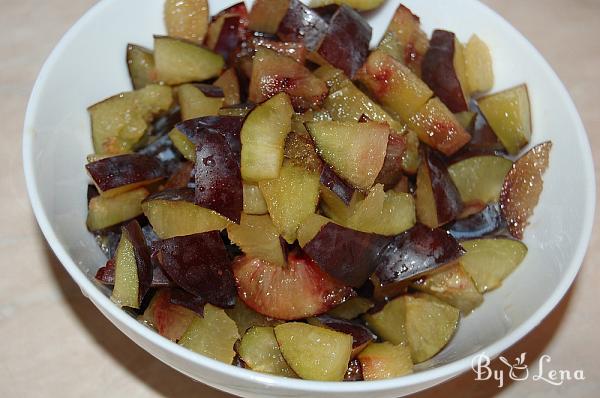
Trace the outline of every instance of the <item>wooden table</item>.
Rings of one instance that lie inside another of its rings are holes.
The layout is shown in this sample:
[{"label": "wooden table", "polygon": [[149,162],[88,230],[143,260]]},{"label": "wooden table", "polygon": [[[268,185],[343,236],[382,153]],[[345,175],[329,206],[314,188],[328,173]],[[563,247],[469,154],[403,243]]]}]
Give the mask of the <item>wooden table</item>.
[{"label": "wooden table", "polygon": [[[0,79],[2,135],[0,180],[5,193],[0,196],[0,264],[0,396],[5,397],[187,397],[196,396],[218,398],[229,396],[192,381],[158,361],[131,342],[105,319],[81,294],[47,246],[33,217],[26,193],[21,161],[21,134],[26,103],[36,76],[44,60],[65,31],[93,4],[95,0],[29,0],[13,1],[1,0],[0,25],[4,28],[0,44]],[[532,333],[505,354],[512,358],[525,351],[534,373],[539,356],[546,353],[552,356],[552,367],[562,369],[584,369],[585,382],[569,382],[557,388],[541,381],[513,382],[498,390],[496,382],[475,382],[471,372],[416,396],[420,398],[442,396],[479,397],[595,397],[600,389],[600,368],[597,357],[600,344],[598,300],[599,271],[593,258],[600,253],[600,235],[595,233],[583,269],[571,291],[554,312]],[[594,98],[600,95],[600,0],[485,0],[489,5],[499,12],[529,38],[551,63],[572,94],[589,133],[594,156],[600,160],[600,112]]]}]

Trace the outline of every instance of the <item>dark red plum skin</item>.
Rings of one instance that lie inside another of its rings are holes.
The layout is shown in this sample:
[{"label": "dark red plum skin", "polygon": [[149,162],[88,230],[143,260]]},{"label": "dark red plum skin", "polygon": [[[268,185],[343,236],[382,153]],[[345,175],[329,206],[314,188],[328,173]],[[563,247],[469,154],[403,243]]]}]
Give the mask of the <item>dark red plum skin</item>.
[{"label": "dark red plum skin", "polygon": [[161,163],[157,158],[138,154],[125,154],[101,159],[87,164],[86,168],[90,176],[98,188],[103,192],[116,188],[127,185],[160,179],[166,176]]},{"label": "dark red plum skin", "polygon": [[173,304],[182,306],[191,310],[201,316],[204,316],[204,308],[207,303],[205,299],[199,296],[195,296],[184,290],[176,288],[172,288],[170,291],[169,301]]},{"label": "dark red plum skin", "polygon": [[243,187],[239,162],[237,157],[223,136],[219,134],[208,134],[201,137],[197,146],[195,170],[195,204],[215,211],[225,216],[234,222],[239,223],[243,209]]},{"label": "dark red plum skin", "polygon": [[239,160],[241,156],[241,145],[240,132],[245,118],[234,116],[208,116],[184,121],[176,125],[177,130],[184,134],[196,145],[201,142],[201,137],[211,134],[217,134],[222,135],[226,139],[229,146]]},{"label": "dark red plum skin", "polygon": [[332,223],[328,223],[318,232],[312,240],[305,245],[304,252],[313,260],[328,274],[347,286],[358,288],[366,282],[380,263],[379,254],[388,244],[391,238],[379,235],[357,231]]},{"label": "dark red plum skin", "polygon": [[[115,266],[114,257],[113,259],[108,260],[105,266],[99,268],[95,276],[96,280],[103,284],[113,286],[115,279]],[[174,285],[163,272],[158,265],[153,265],[151,288],[167,287]]]},{"label": "dark red plum skin", "polygon": [[306,48],[310,51],[315,51],[328,29],[328,24],[318,13],[297,0],[290,0],[288,11],[280,23],[278,28],[277,35],[282,41],[295,42],[303,42]]},{"label": "dark red plum skin", "polygon": [[421,224],[416,224],[413,228],[393,238],[390,244],[379,255],[379,265],[375,273],[382,286],[401,283],[437,269],[458,259],[464,252],[458,241],[442,228],[431,229]]},{"label": "dark red plum skin", "polygon": [[461,196],[450,176],[444,161],[436,152],[429,151],[425,158],[427,168],[428,166],[434,199],[436,204],[437,218],[441,226],[457,218],[462,211],[463,207]]},{"label": "dark red plum skin", "polygon": [[140,303],[141,302],[152,285],[153,277],[153,265],[151,259],[151,254],[146,242],[146,240],[139,224],[135,219],[124,226],[122,230],[122,236],[125,236],[132,244],[136,262],[139,287],[138,291]]},{"label": "dark red plum skin", "polygon": [[386,154],[382,168],[375,182],[377,184],[383,184],[386,190],[395,186],[400,180],[403,174],[402,171],[402,159],[407,147],[405,138],[402,136],[391,132],[388,139]]},{"label": "dark red plum skin", "polygon": [[160,200],[171,201],[176,202],[181,201],[193,203],[194,201],[195,193],[193,188],[179,188],[175,189],[170,189],[157,192],[147,197],[142,203],[149,202],[155,200]]},{"label": "dark red plum skin", "polygon": [[320,177],[320,183],[325,186],[329,189],[337,196],[347,205],[349,205],[352,199],[355,189],[347,183],[340,177],[335,173],[331,167],[324,163],[323,165]]},{"label": "dark red plum skin", "polygon": [[153,245],[154,253],[163,270],[177,285],[192,295],[201,297],[209,303],[222,308],[231,308],[235,303],[237,291],[229,257],[224,243],[218,231],[175,237],[159,241]]},{"label": "dark red plum skin", "polygon": [[347,76],[353,78],[358,70],[365,62],[369,52],[369,45],[372,34],[372,29],[365,19],[358,12],[345,5],[341,5],[332,17],[326,34],[321,42],[317,52],[332,65],[344,71]]},{"label": "dark red plum skin", "polygon": [[327,315],[321,315],[316,317],[316,318],[320,323],[329,328],[339,332],[351,335],[353,338],[353,348],[359,347],[369,342],[376,340],[377,337],[365,326],[359,323],[347,320],[337,318]]},{"label": "dark red plum skin", "polygon": [[242,25],[240,24],[241,18],[239,15],[233,15],[225,18],[215,46],[214,51],[221,55],[226,60],[230,59],[235,52],[239,50],[245,35],[245,31],[242,29]]},{"label": "dark red plum skin", "polygon": [[362,366],[358,359],[353,359],[348,363],[348,368],[344,377],[344,382],[362,381],[364,380]]},{"label": "dark red plum skin", "polygon": [[459,240],[472,239],[480,238],[497,232],[505,228],[506,227],[506,223],[502,215],[500,207],[498,203],[492,203],[487,206],[481,211],[466,218],[455,221],[455,222],[447,227],[448,232],[455,238]]},{"label": "dark red plum skin", "polygon": [[462,112],[468,110],[468,104],[465,98],[457,75],[454,66],[455,42],[455,34],[444,30],[435,30],[432,35],[429,48],[424,57],[421,65],[422,71],[422,78],[446,106],[454,113]]}]

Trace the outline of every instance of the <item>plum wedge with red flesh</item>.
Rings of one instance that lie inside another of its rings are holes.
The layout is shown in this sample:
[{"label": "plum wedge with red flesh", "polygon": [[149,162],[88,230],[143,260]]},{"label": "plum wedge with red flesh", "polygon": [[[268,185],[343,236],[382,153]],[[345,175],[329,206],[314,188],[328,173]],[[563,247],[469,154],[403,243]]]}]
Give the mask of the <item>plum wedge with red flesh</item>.
[{"label": "plum wedge with red flesh", "polygon": [[153,157],[136,154],[125,154],[101,159],[87,164],[86,169],[88,173],[101,193],[107,196],[113,196],[124,191],[150,184],[167,176],[164,171],[160,161]]},{"label": "plum wedge with red flesh", "polygon": [[422,78],[434,92],[448,107],[454,113],[462,112],[468,110],[468,99],[465,93],[466,91],[461,85],[457,62],[456,60],[459,43],[457,41],[454,33],[442,30],[435,30],[430,41],[430,45],[421,65],[422,69]]},{"label": "plum wedge with red flesh", "polygon": [[533,215],[534,209],[538,202],[543,188],[543,181],[542,177],[549,164],[549,157],[553,142],[547,141],[532,148],[513,164],[512,168],[506,175],[500,196],[500,204],[502,213],[506,220],[511,235],[518,239],[522,239],[524,230],[528,223],[529,218]]},{"label": "plum wedge with red flesh", "polygon": [[369,45],[372,34],[372,29],[364,18],[358,12],[343,4],[332,16],[328,29],[319,46],[317,52],[322,57],[329,63],[335,67],[343,70],[346,75],[352,79],[360,67],[364,64],[369,52]]},{"label": "plum wedge with red flesh", "polygon": [[180,287],[195,296],[199,296],[215,306],[230,308],[235,304],[236,289],[229,257],[223,241],[218,231],[175,237],[156,242],[153,247],[154,253],[165,273]]},{"label": "plum wedge with red flesh", "polygon": [[290,0],[288,9],[277,29],[277,35],[282,41],[297,42],[302,42],[309,51],[316,51],[323,38],[326,34],[329,26],[319,14],[307,6],[303,4],[298,0]]},{"label": "plum wedge with red flesh", "polygon": [[195,204],[213,210],[225,216],[235,222],[239,222],[243,207],[243,187],[240,168],[239,157],[231,148],[224,136],[219,134],[205,134],[199,138],[196,155],[195,176]]},{"label": "plum wedge with red flesh", "polygon": [[465,252],[458,242],[443,229],[431,229],[419,223],[404,233],[396,236],[392,241],[379,255],[379,265],[374,273],[382,287],[394,284],[402,283],[450,263],[460,257]]},{"label": "plum wedge with red flesh", "polygon": [[287,320],[301,319],[312,316],[321,314],[338,305],[354,295],[352,289],[335,280],[321,269],[317,264],[305,255],[295,252],[288,254],[288,263],[285,268],[262,260],[246,256],[237,258],[233,264],[233,270],[237,283],[239,296],[244,303],[255,311],[267,316],[278,319]]},{"label": "plum wedge with red flesh", "polygon": [[326,272],[339,281],[351,287],[360,287],[368,280],[380,263],[379,255],[390,242],[390,238],[375,234],[361,232],[332,223],[327,223],[317,233],[303,248],[307,255],[311,258]]}]

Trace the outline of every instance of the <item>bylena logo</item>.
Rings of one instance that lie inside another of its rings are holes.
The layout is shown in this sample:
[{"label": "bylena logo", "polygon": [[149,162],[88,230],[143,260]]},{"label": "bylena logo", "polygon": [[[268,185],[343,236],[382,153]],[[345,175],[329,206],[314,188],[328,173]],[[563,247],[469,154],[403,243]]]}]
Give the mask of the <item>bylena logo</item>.
[{"label": "bylena logo", "polygon": [[581,381],[585,380],[584,370],[579,369],[574,371],[561,369],[555,369],[550,366],[552,360],[550,356],[546,354],[541,356],[538,361],[538,367],[537,372],[533,373],[525,362],[527,353],[523,353],[512,362],[502,356],[499,357],[499,361],[506,366],[507,369],[492,369],[490,366],[492,360],[484,353],[475,357],[472,361],[472,368],[476,375],[475,381],[496,380],[498,383],[498,388],[502,388],[505,384],[505,380],[509,379],[515,381],[531,380],[545,382],[558,387],[568,381]]}]

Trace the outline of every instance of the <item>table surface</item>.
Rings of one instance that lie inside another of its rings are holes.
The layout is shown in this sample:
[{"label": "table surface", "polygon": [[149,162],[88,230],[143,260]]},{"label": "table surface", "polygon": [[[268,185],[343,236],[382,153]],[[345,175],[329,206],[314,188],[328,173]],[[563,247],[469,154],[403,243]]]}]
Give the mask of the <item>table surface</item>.
[{"label": "table surface", "polygon": [[[104,397],[109,391],[112,396],[143,397],[181,397],[198,396],[216,398],[231,397],[193,381],[158,361],[131,342],[105,319],[81,293],[49,249],[37,226],[27,198],[21,160],[21,131],[27,100],[41,65],[61,36],[95,1],[91,0],[13,1],[1,0],[0,24],[4,32],[0,41],[0,94],[4,99],[0,111],[0,120],[4,121],[0,154],[4,165],[0,170],[0,182],[6,189],[0,200],[0,260],[3,272],[0,285],[0,397]],[[553,362],[544,369],[583,369],[586,380],[556,386],[540,381],[507,382],[501,390],[495,381],[474,381],[474,373],[469,373],[414,396],[422,398],[440,395],[469,397],[514,396],[543,397],[595,397],[600,389],[600,368],[597,364],[600,320],[597,292],[600,275],[592,259],[600,253],[600,237],[596,228],[583,268],[569,294],[541,325],[505,354],[512,359],[524,351],[533,373],[542,354],[549,354]],[[596,20],[600,15],[600,0],[484,0],[532,41],[548,60],[570,91],[585,123],[595,157],[599,160],[600,142],[600,113],[593,99],[600,91],[600,26]],[[492,367],[499,369],[504,365],[494,362]]]}]

